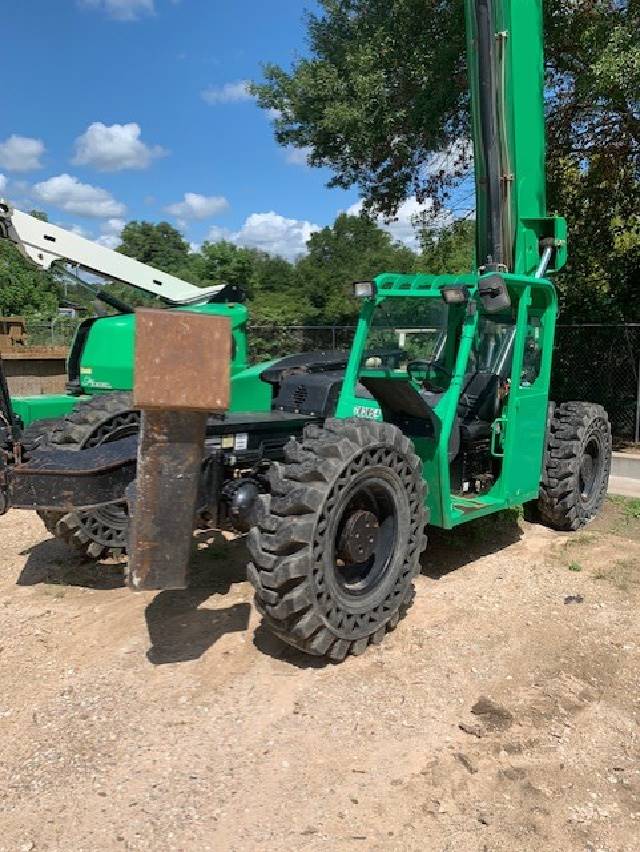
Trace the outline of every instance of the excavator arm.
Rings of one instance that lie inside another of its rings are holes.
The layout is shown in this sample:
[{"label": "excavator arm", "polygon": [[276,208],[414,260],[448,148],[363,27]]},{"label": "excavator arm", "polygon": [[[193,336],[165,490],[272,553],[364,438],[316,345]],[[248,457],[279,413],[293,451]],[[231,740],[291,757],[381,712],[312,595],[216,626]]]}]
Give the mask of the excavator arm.
[{"label": "excavator arm", "polygon": [[48,269],[54,261],[61,260],[110,280],[124,283],[158,297],[171,305],[182,306],[206,303],[221,292],[226,285],[201,288],[85,238],[20,211],[0,199],[0,237],[12,241],[24,255],[44,269]]}]

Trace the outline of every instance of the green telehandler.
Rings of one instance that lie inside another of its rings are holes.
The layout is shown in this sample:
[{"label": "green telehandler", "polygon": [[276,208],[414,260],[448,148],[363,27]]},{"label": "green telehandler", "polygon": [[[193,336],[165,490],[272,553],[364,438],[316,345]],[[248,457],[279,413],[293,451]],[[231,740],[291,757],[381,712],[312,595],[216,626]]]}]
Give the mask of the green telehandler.
[{"label": "green telehandler", "polygon": [[[385,274],[353,285],[363,304],[346,366],[329,353],[312,364],[275,366],[260,374],[274,389],[270,412],[233,412],[208,418],[202,442],[191,412],[169,411],[164,421],[155,412],[158,442],[147,427],[138,457],[137,439],[129,437],[77,453],[72,467],[65,453],[41,450],[22,461],[19,429],[5,400],[4,505],[57,511],[70,505],[86,510],[125,498],[133,515],[133,543],[145,543],[140,531],[172,530],[169,539],[155,542],[168,552],[160,573],[149,569],[149,548],[133,548],[129,577],[134,588],[181,588],[187,584],[187,542],[196,517],[205,509],[214,524],[228,523],[248,533],[248,576],[266,625],[281,639],[307,653],[338,661],[380,642],[411,604],[429,525],[447,529],[522,504],[541,521],[558,530],[577,530],[595,517],[605,497],[611,460],[611,432],[605,409],[590,402],[549,402],[549,390],[557,310],[556,291],[549,277],[567,262],[567,231],[564,219],[547,213],[545,195],[542,21],[542,0],[465,0],[476,186],[476,271],[465,275]],[[179,477],[171,465],[180,457],[187,460],[191,476]],[[136,463],[154,457],[157,469],[145,463],[143,481],[136,482]]]}]

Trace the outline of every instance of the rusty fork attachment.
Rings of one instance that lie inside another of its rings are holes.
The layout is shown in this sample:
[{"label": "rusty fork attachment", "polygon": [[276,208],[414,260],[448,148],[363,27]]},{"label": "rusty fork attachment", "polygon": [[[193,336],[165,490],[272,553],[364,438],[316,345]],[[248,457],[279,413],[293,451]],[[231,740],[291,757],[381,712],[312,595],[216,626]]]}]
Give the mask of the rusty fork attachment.
[{"label": "rusty fork attachment", "polygon": [[142,411],[136,482],[129,487],[128,497],[132,520],[129,548],[129,585],[138,590],[185,589],[188,582],[188,570],[200,476],[204,455],[207,418],[214,413],[223,416],[228,409],[230,392],[229,367],[231,356],[231,333],[228,318],[170,310],[139,309],[136,313],[136,339],[134,405]]}]

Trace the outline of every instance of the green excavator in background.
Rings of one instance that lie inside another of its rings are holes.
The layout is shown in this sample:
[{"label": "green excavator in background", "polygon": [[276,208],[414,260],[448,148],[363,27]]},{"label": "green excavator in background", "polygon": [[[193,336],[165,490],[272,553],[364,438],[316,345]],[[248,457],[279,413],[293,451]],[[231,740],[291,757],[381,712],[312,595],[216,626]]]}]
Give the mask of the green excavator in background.
[{"label": "green excavator in background", "polygon": [[[595,403],[548,400],[558,304],[551,276],[567,262],[567,230],[564,218],[547,212],[545,185],[542,0],[465,0],[476,188],[476,270],[466,275],[402,275],[388,272],[353,286],[362,303],[355,338],[346,363],[328,353],[306,367],[291,362],[262,371],[260,379],[274,387],[270,412],[232,412],[209,419],[206,431],[196,488],[186,490],[183,482],[161,482],[155,517],[147,517],[153,502],[144,482],[136,482],[137,439],[130,436],[73,454],[41,450],[22,462],[20,435],[5,392],[4,465],[0,475],[4,506],[89,512],[126,499],[136,525],[145,512],[145,530],[173,531],[166,550],[192,535],[194,520],[205,510],[212,524],[228,522],[248,534],[249,574],[265,624],[282,640],[308,653],[339,661],[383,640],[411,604],[429,525],[448,529],[522,504],[541,521],[558,530],[577,530],[595,517],[605,498],[611,459],[611,431],[605,410]],[[187,584],[187,560],[165,560],[161,583],[152,580],[141,549],[133,553],[131,581],[136,588],[181,588]],[[186,440],[170,417],[171,434],[153,458],[173,459]]]}]

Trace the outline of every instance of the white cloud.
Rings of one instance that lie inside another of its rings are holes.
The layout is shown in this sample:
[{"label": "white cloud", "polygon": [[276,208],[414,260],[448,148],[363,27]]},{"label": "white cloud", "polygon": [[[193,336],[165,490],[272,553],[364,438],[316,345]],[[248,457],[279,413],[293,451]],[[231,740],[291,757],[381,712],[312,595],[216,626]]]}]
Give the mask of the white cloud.
[{"label": "white cloud", "polygon": [[208,239],[213,242],[225,239],[238,245],[257,249],[287,258],[291,260],[307,251],[307,242],[313,233],[320,230],[319,226],[306,221],[286,218],[272,211],[267,213],[254,213],[247,218],[239,231],[233,232],[213,226],[208,235]]},{"label": "white cloud", "polygon": [[126,21],[136,20],[141,16],[147,14],[154,14],[155,10],[154,4],[154,0],[78,0],[78,4],[81,8],[96,9],[103,11],[110,17],[117,20]]},{"label": "white cloud", "polygon": [[38,139],[20,136],[13,134],[0,144],[0,165],[9,171],[24,172],[42,168],[41,158],[45,151],[44,143]]},{"label": "white cloud", "polygon": [[141,127],[136,123],[106,125],[101,122],[93,122],[84,133],[75,140],[75,155],[72,162],[76,165],[89,165],[101,171],[117,171],[127,169],[143,169],[148,167],[154,159],[166,155],[167,151],[159,146],[149,146],[140,139]]},{"label": "white cloud", "polygon": [[239,81],[226,83],[220,86],[210,86],[201,92],[201,96],[204,101],[211,105],[239,102],[250,100],[253,98],[249,90],[249,82],[244,79]]},{"label": "white cloud", "polygon": [[5,176],[5,175],[0,173],[0,193],[4,192],[6,188],[7,184],[7,180]]},{"label": "white cloud", "polygon": [[213,243],[224,241],[234,241],[234,233],[229,229],[214,225],[210,229],[207,235],[206,240]]},{"label": "white cloud", "polygon": [[290,146],[285,149],[285,159],[288,164],[299,166],[308,166],[308,158],[311,152],[311,147],[298,148]]},{"label": "white cloud", "polygon": [[[418,236],[417,226],[422,215],[426,214],[429,222],[433,227],[440,228],[453,223],[453,217],[450,211],[446,210],[433,214],[433,199],[428,199],[422,205],[413,197],[404,201],[399,208],[394,221],[385,221],[384,217],[379,215],[375,218],[378,225],[390,234],[395,241],[402,243],[416,252],[420,247]],[[346,214],[356,216],[362,213],[363,205],[361,200],[348,207]]]},{"label": "white cloud", "polygon": [[101,234],[96,241],[99,244],[108,248],[113,249],[120,245],[121,239],[121,233],[126,224],[124,220],[116,218],[111,218],[101,225]]},{"label": "white cloud", "polygon": [[[69,229],[73,233],[77,235],[86,239],[90,239],[91,235],[89,231],[77,224],[72,224]],[[61,227],[65,227],[63,224]]]},{"label": "white cloud", "polygon": [[229,208],[229,203],[225,197],[221,196],[206,196],[196,193],[190,192],[186,192],[182,201],[170,205],[165,208],[166,212],[177,218],[182,228],[188,220],[201,220],[221,213]]},{"label": "white cloud", "polygon": [[125,205],[119,202],[105,189],[82,183],[76,178],[65,173],[36,184],[33,188],[33,193],[36,199],[45,204],[50,204],[72,214],[96,218],[112,218],[122,216],[126,210]]}]

